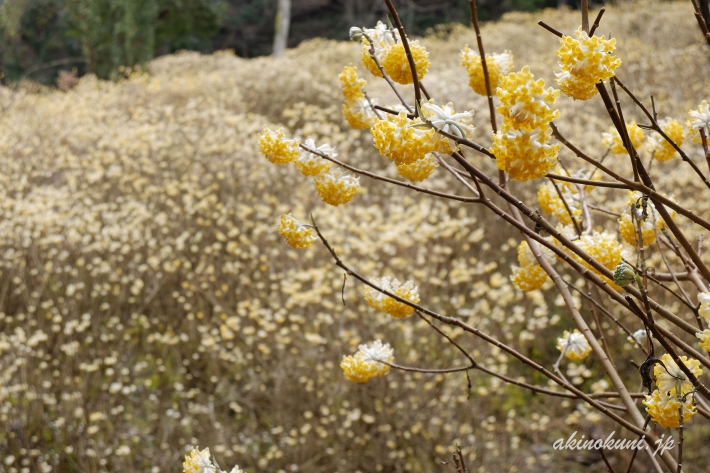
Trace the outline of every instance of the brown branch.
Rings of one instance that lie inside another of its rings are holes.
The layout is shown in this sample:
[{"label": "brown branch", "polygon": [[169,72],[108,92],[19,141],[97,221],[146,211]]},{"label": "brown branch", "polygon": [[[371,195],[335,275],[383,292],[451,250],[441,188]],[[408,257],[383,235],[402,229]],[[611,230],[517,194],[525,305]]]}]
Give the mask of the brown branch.
[{"label": "brown branch", "polygon": [[603,7],[602,7],[599,12],[589,32],[589,36],[591,37],[599,26],[600,25],[600,21],[602,17],[605,12],[605,8]]},{"label": "brown branch", "polygon": [[552,173],[548,173],[546,177],[557,180],[587,185],[597,187],[604,187],[622,189],[631,189],[626,184],[614,182],[604,181],[598,181],[564,176]]},{"label": "brown branch", "polygon": [[488,68],[478,19],[477,12],[476,0],[468,0],[471,14],[471,22],[474,28],[476,35],[478,49],[481,60],[487,96],[491,124],[493,133],[498,131],[496,122],[494,102],[493,101],[492,90]]},{"label": "brown branch", "polygon": [[421,92],[419,84],[419,80],[415,64],[404,28],[397,12],[391,0],[384,0],[393,18],[394,23],[400,34],[400,38],[402,42],[409,64],[415,91],[415,104],[421,104]]}]

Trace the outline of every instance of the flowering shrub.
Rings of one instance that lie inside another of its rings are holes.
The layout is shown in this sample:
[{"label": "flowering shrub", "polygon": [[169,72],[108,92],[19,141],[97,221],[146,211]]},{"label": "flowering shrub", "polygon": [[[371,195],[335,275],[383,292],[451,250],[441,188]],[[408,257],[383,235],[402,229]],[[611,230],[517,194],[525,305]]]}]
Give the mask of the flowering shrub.
[{"label": "flowering shrub", "polygon": [[[361,44],[312,41],[287,54],[281,63],[266,57],[248,61],[223,53],[207,57],[187,52],[153,61],[149,71],[111,84],[85,77],[68,93],[28,85],[0,91],[2,129],[0,323],[0,466],[6,471],[180,471],[186,456],[207,472],[238,465],[244,471],[436,471],[460,446],[469,471],[571,470],[577,467],[550,446],[573,431],[610,432],[620,425],[618,437],[637,438],[649,414],[648,439],[684,433],[683,462],[687,470],[707,463],[702,434],[706,420],[701,388],[684,372],[693,389],[670,397],[657,389],[659,364],[647,365],[655,403],[646,408],[641,367],[653,343],[658,361],[669,348],[703,370],[696,378],[705,385],[707,361],[701,346],[707,325],[707,279],[699,271],[708,251],[696,249],[709,208],[700,196],[706,186],[690,165],[704,166],[704,150],[687,140],[668,162],[660,162],[645,144],[636,150],[658,193],[643,188],[628,154],[607,154],[601,136],[611,125],[604,107],[559,96],[550,109],[559,111],[540,143],[559,148],[554,164],[543,177],[500,185],[486,98],[470,89],[456,52],[477,40],[471,30],[454,27],[448,39],[422,38],[431,63],[422,83],[441,110],[451,100],[451,116],[426,115],[426,94],[416,108],[412,84],[398,88],[409,109],[360,63]],[[619,36],[616,55],[625,62],[614,73],[647,106],[652,92],[658,114],[680,121],[705,98],[699,85],[708,74],[689,4],[632,5],[606,11],[600,27]],[[482,30],[489,51],[512,51],[536,77],[554,85],[556,40],[535,24],[540,17],[517,14]],[[437,147],[406,166],[439,167],[415,185],[400,178],[397,166],[373,147],[372,125],[402,113],[416,134],[427,133]],[[628,190],[640,192],[635,213],[650,220],[665,210],[654,243],[642,248],[621,238],[618,219],[630,209]],[[390,371],[365,383],[350,383],[339,363],[380,339],[383,353],[361,360],[360,368]],[[359,180],[353,199],[336,207],[323,203],[312,179],[326,173],[346,179],[332,188],[339,200]],[[593,350],[582,360],[561,359],[556,340],[578,329]],[[366,79],[359,102],[348,107],[338,77],[349,63]],[[510,279],[517,248],[524,247],[518,264],[546,277],[539,289],[521,291]],[[321,242],[294,250],[278,231],[282,214],[300,219],[283,226],[305,242],[321,235],[350,273],[345,273]],[[570,35],[579,23],[578,12],[545,12],[543,18]],[[626,123],[654,126],[616,84]],[[632,264],[625,289],[611,289],[612,264],[621,258]],[[377,299],[410,314],[399,319],[367,304],[367,292]],[[546,185],[555,211],[538,218],[536,195]],[[288,162],[277,167],[260,155],[259,135],[269,136],[267,149]],[[649,32],[634,40],[633,17],[650,12]],[[644,324],[645,302],[636,275],[647,290],[656,325]],[[630,454],[612,451],[615,471],[625,471]],[[639,452],[632,467],[645,471],[654,468],[647,454]],[[407,298],[395,291],[394,277],[412,281]],[[685,231],[699,263],[674,235]],[[365,128],[350,129],[346,112],[358,115]],[[626,182],[578,157],[583,153]],[[660,122],[657,130],[643,129],[648,139],[665,130]],[[668,87],[680,75],[688,86]],[[522,213],[520,226],[507,201]],[[305,177],[298,165],[318,173]],[[494,110],[502,104],[493,89]]]}]

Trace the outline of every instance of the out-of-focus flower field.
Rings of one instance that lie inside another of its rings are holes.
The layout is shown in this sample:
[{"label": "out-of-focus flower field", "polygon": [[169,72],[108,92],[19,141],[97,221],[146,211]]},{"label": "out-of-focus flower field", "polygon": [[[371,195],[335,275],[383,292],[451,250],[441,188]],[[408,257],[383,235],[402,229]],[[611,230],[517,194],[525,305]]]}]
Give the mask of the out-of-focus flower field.
[{"label": "out-of-focus flower field", "polygon": [[[369,132],[349,129],[342,116],[338,75],[349,62],[357,66],[372,96],[395,98],[384,83],[365,73],[357,44],[312,39],[282,58],[239,59],[227,51],[208,56],[188,52],[163,57],[115,84],[84,76],[71,91],[50,90],[31,84],[0,91],[0,472],[177,472],[190,446],[208,447],[222,466],[237,464],[247,472],[351,472],[454,471],[441,463],[460,444],[471,471],[605,471],[597,452],[552,451],[552,443],[576,430],[589,437],[608,433],[609,425],[583,404],[535,395],[474,370],[469,388],[465,373],[442,375],[397,372],[361,385],[346,380],[338,364],[361,344],[378,338],[393,346],[396,363],[445,369],[467,361],[417,317],[397,320],[369,308],[362,298],[362,286],[344,278],[320,244],[296,252],[277,233],[278,216],[289,212],[305,223],[311,213],[339,255],[367,276],[417,280],[423,305],[462,319],[551,364],[557,359],[556,338],[572,326],[554,291],[523,292],[509,280],[519,238],[487,212],[362,179],[363,191],[348,205],[335,208],[321,203],[310,181],[291,170],[271,165],[257,152],[257,134],[267,126],[332,144],[346,162],[395,178],[395,168],[374,150]],[[707,97],[710,63],[689,2],[641,2],[607,10],[600,31],[615,36],[623,65],[617,75],[646,102],[653,93],[659,115],[684,120],[688,110]],[[487,51],[512,51],[518,68],[527,63],[535,75],[553,84],[558,40],[535,24],[539,18],[569,32],[579,27],[578,12],[547,11],[534,14],[510,14],[482,29]],[[476,42],[472,30],[459,26],[439,28],[423,40],[433,62],[424,83],[438,104],[453,101],[459,109],[475,109],[474,124],[484,131],[488,119],[485,98],[472,93],[458,51]],[[600,134],[609,128],[600,101],[580,102],[559,98],[559,130],[594,157],[605,152]],[[676,161],[654,164],[650,173],[680,202],[707,216],[709,202],[694,200],[690,173]],[[444,327],[486,367],[515,378],[546,384],[496,349]],[[609,390],[594,360],[562,365],[567,376],[587,391]],[[708,428],[688,426],[684,459],[692,472],[707,464]],[[609,343],[625,350],[627,360],[642,361],[619,329],[604,322]],[[628,199],[625,191],[598,189],[608,205],[620,211]],[[448,190],[453,180],[436,170],[426,186]],[[615,216],[595,216],[599,228],[619,229]],[[511,184],[521,194],[538,192],[534,182]],[[476,140],[488,147],[492,139],[479,131]],[[628,105],[626,119],[643,120]],[[685,314],[679,302],[667,301],[677,313]],[[623,156],[606,161],[623,169]],[[698,146],[689,155],[702,164]],[[622,460],[632,452],[616,452]]]}]

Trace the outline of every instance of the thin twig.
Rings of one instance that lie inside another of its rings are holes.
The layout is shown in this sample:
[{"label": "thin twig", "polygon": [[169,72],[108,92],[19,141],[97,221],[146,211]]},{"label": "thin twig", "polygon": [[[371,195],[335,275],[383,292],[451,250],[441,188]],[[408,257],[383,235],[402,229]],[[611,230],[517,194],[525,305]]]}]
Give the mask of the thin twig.
[{"label": "thin twig", "polygon": [[594,33],[599,26],[600,25],[600,21],[602,17],[605,12],[605,8],[603,7],[602,7],[599,12],[591,28],[590,27],[589,35],[590,37],[594,35]]},{"label": "thin twig", "polygon": [[497,127],[495,113],[495,108],[493,100],[492,91],[486,57],[481,35],[477,12],[476,0],[468,0],[471,14],[471,22],[474,28],[476,35],[478,49],[481,61],[488,103],[491,126],[493,133],[498,132]]},{"label": "thin twig", "polygon": [[394,23],[400,34],[400,38],[402,42],[409,64],[413,82],[415,95],[415,103],[417,104],[421,103],[421,93],[418,76],[415,63],[411,51],[405,31],[396,9],[395,8],[391,0],[384,0],[393,18]]}]

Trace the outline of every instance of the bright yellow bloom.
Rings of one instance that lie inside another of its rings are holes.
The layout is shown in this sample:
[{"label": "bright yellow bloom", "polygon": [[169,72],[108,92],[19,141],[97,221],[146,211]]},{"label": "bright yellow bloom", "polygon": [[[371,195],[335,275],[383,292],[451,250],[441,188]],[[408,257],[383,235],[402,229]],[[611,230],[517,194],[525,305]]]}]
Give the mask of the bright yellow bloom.
[{"label": "bright yellow bloom", "polygon": [[397,117],[389,116],[382,120],[377,120],[375,124],[371,129],[375,146],[379,151],[381,155],[393,160],[396,165],[411,164],[423,158],[428,153],[436,150],[441,141],[435,138],[435,130],[431,128],[423,128],[421,120],[417,118],[412,120],[408,118],[406,112],[401,112]]},{"label": "bright yellow bloom", "polygon": [[[465,46],[461,53],[461,65],[466,68],[469,76],[469,84],[472,89],[480,95],[486,96],[487,94],[481,58],[477,52]],[[510,73],[513,67],[513,55],[508,50],[501,54],[486,54],[486,63],[488,71],[491,93],[495,93],[496,89],[500,84],[500,78]]]},{"label": "bright yellow bloom", "polygon": [[296,219],[289,214],[287,215],[281,215],[279,221],[278,230],[279,234],[283,237],[291,247],[298,249],[305,248],[314,243],[317,239],[314,229],[312,227],[303,225]]},{"label": "bright yellow bloom", "polygon": [[495,155],[498,169],[506,171],[511,179],[522,181],[542,177],[555,166],[560,145],[556,144],[549,144],[551,133],[550,128],[528,132],[513,130],[502,130],[493,135],[494,142],[489,151]]},{"label": "bright yellow bloom", "polygon": [[564,354],[565,357],[573,361],[580,361],[586,358],[592,350],[592,348],[586,338],[579,330],[575,329],[572,333],[564,331],[562,336],[557,339],[557,349]]},{"label": "bright yellow bloom", "polygon": [[394,361],[393,350],[389,344],[383,344],[379,339],[369,344],[365,344],[359,345],[358,350],[355,355],[349,356],[344,356],[340,366],[343,370],[345,377],[351,381],[361,383],[365,382],[374,377],[380,377],[386,374],[390,370],[390,366],[381,362],[384,361],[390,363]]},{"label": "bright yellow bloom", "polygon": [[699,105],[697,110],[690,110],[688,113],[688,119],[686,123],[691,139],[694,143],[702,144],[702,140],[698,129],[703,127],[708,143],[710,143],[710,107],[707,101],[703,100]]},{"label": "bright yellow bloom", "polygon": [[[540,187],[537,194],[539,204],[542,211],[548,214],[556,216],[563,224],[573,224],[572,219],[557,191],[551,182],[547,182]],[[557,182],[557,186],[569,207],[571,212],[574,217],[578,217],[582,215],[581,203],[579,199],[579,193],[577,189],[574,185],[564,185],[573,183]]]},{"label": "bright yellow bloom", "polygon": [[347,101],[358,101],[364,98],[364,94],[362,90],[367,83],[366,80],[358,78],[356,67],[349,65],[344,67],[343,72],[339,75],[339,79],[341,86],[341,90],[343,95]]},{"label": "bright yellow bloom", "polygon": [[[324,172],[330,169],[332,163],[318,155],[309,152],[303,151],[299,159],[295,161],[296,168],[305,176],[315,176]],[[336,157],[337,153],[330,144],[325,144],[316,148],[314,140],[311,138],[307,138],[303,145],[309,149],[314,150],[331,157]]]},{"label": "bright yellow bloom", "polygon": [[[618,242],[613,234],[605,232],[595,232],[590,235],[583,235],[575,242],[581,249],[599,262],[609,270],[614,271],[622,260],[622,245]],[[602,274],[595,269],[588,263],[575,254],[571,255],[579,262],[599,275]],[[610,280],[604,277],[605,280],[616,289],[620,288]]]},{"label": "bright yellow bloom", "polygon": [[[627,151],[619,134],[615,127],[611,127],[608,132],[602,133],[602,135],[604,146],[610,148],[610,152],[613,154],[625,154]],[[637,125],[636,121],[633,121],[629,124],[627,124],[627,130],[633,147],[638,150],[642,144],[644,139],[644,131]]]},{"label": "bright yellow bloom", "polygon": [[376,117],[367,99],[365,98],[355,101],[345,101],[342,107],[343,115],[350,126],[355,129],[367,129],[372,127],[375,122]]},{"label": "bright yellow bloom", "polygon": [[[411,69],[406,55],[403,43],[401,41],[385,50],[381,63],[385,72],[389,75],[392,80],[400,84],[413,84],[413,79]],[[410,41],[409,45],[415,65],[418,78],[422,80],[428,70],[430,63],[428,58],[429,54],[425,48],[419,44],[418,40]]]},{"label": "bright yellow bloom", "polygon": [[[380,292],[369,286],[364,290],[364,296],[366,303],[374,309],[383,311],[396,318],[403,318],[413,313],[414,308]],[[403,284],[397,279],[392,279],[388,277],[384,277],[380,279],[373,279],[372,282],[384,290],[394,294],[399,297],[415,304],[419,303],[420,299],[418,291],[418,287],[414,285],[413,281],[407,281]]]},{"label": "bright yellow bloom", "polygon": [[[679,410],[681,406],[681,400],[676,396],[668,396],[663,394],[658,390],[654,390],[651,396],[646,395],[645,400],[641,402],[647,407],[647,412],[653,421],[665,428],[678,428],[680,424]],[[683,403],[683,423],[686,424],[696,413],[693,396],[688,396]]]},{"label": "bright yellow bloom", "polygon": [[563,93],[575,99],[586,100],[592,97],[597,93],[596,84],[602,81],[614,76],[614,70],[621,65],[621,60],[611,55],[615,48],[615,39],[605,40],[604,36],[600,37],[594,36],[590,38],[580,27],[574,34],[575,38],[565,35],[560,38],[561,48],[556,52],[560,60],[561,73],[556,73],[556,79]]},{"label": "bright yellow bloom", "polygon": [[[619,231],[622,238],[628,243],[635,246],[637,245],[638,234],[636,224],[632,219],[631,212],[634,211],[641,224],[641,230],[644,248],[655,242],[656,236],[654,229],[659,231],[663,229],[666,224],[656,209],[654,205],[649,199],[646,204],[646,218],[644,218],[643,211],[643,207],[642,194],[637,191],[628,191],[628,204],[625,210],[619,219]],[[675,216],[676,212],[669,209],[670,217]]]},{"label": "bright yellow bloom", "polygon": [[328,204],[335,206],[344,204],[350,201],[357,193],[359,189],[359,178],[350,174],[344,173],[339,169],[334,169],[327,173],[320,174],[314,178],[314,185],[317,192],[323,201]]},{"label": "bright yellow bloom", "polygon": [[422,181],[431,175],[431,174],[438,166],[438,162],[434,156],[430,153],[423,158],[408,165],[404,164],[404,165],[397,166],[397,170],[400,175],[411,181],[416,182]]},{"label": "bright yellow bloom", "polygon": [[529,67],[525,66],[520,72],[509,74],[501,78],[500,85],[495,93],[501,101],[501,105],[496,110],[503,115],[509,126],[517,130],[531,132],[539,128],[546,128],[548,124],[559,116],[559,111],[551,108],[555,101],[559,97],[560,91],[552,88],[544,89],[545,83],[543,79],[534,80],[534,76],[530,71]]},{"label": "bright yellow bloom", "polygon": [[700,347],[706,350],[710,351],[710,329],[706,329],[701,332],[698,332],[694,335],[700,340],[699,343]]},{"label": "bright yellow bloom", "polygon": [[514,285],[520,289],[527,292],[539,289],[543,286],[547,279],[547,272],[539,265],[537,263],[522,267],[513,266],[513,273],[510,278]]},{"label": "bright yellow bloom", "polygon": [[[536,257],[535,257],[526,240],[522,240],[519,245],[517,253],[519,263],[523,268],[539,264]],[[553,263],[555,260],[555,255],[553,251],[546,247],[538,243],[538,246],[542,255],[548,262]]]},{"label": "bright yellow bloom", "polygon": [[299,145],[300,141],[296,139],[284,139],[285,133],[284,128],[280,128],[275,132],[267,128],[265,128],[263,134],[259,134],[259,140],[258,144],[261,152],[270,162],[280,165],[289,163],[295,161],[299,156]]},{"label": "bright yellow bloom", "polygon": [[[659,161],[663,162],[671,159],[677,155],[676,149],[657,132],[652,132],[649,138],[649,150],[653,153],[653,157]],[[684,132],[681,123],[671,118],[659,121],[660,127],[667,136],[680,147],[684,139]]]},{"label": "bright yellow bloom", "polygon": [[[678,395],[683,396],[689,393],[694,389],[693,385],[669,354],[664,354],[661,358],[665,368],[659,364],[654,365],[654,375],[658,389],[663,395],[670,396]],[[684,356],[680,356],[681,362],[698,378],[702,373],[699,361],[695,359]]]},{"label": "bright yellow bloom", "polygon": [[185,456],[185,459],[183,463],[183,469],[184,473],[217,473],[217,468],[212,463],[209,448],[207,448],[201,451],[197,448],[193,448],[189,454]]},{"label": "bright yellow bloom", "polygon": [[374,75],[382,78],[382,74],[370,54],[370,42],[367,38],[372,39],[374,54],[381,66],[384,54],[390,46],[395,44],[395,37],[397,42],[400,42],[398,30],[389,30],[385,24],[378,20],[376,27],[371,29],[365,29],[361,30],[362,34],[360,36],[362,43],[361,58],[364,66]]}]

